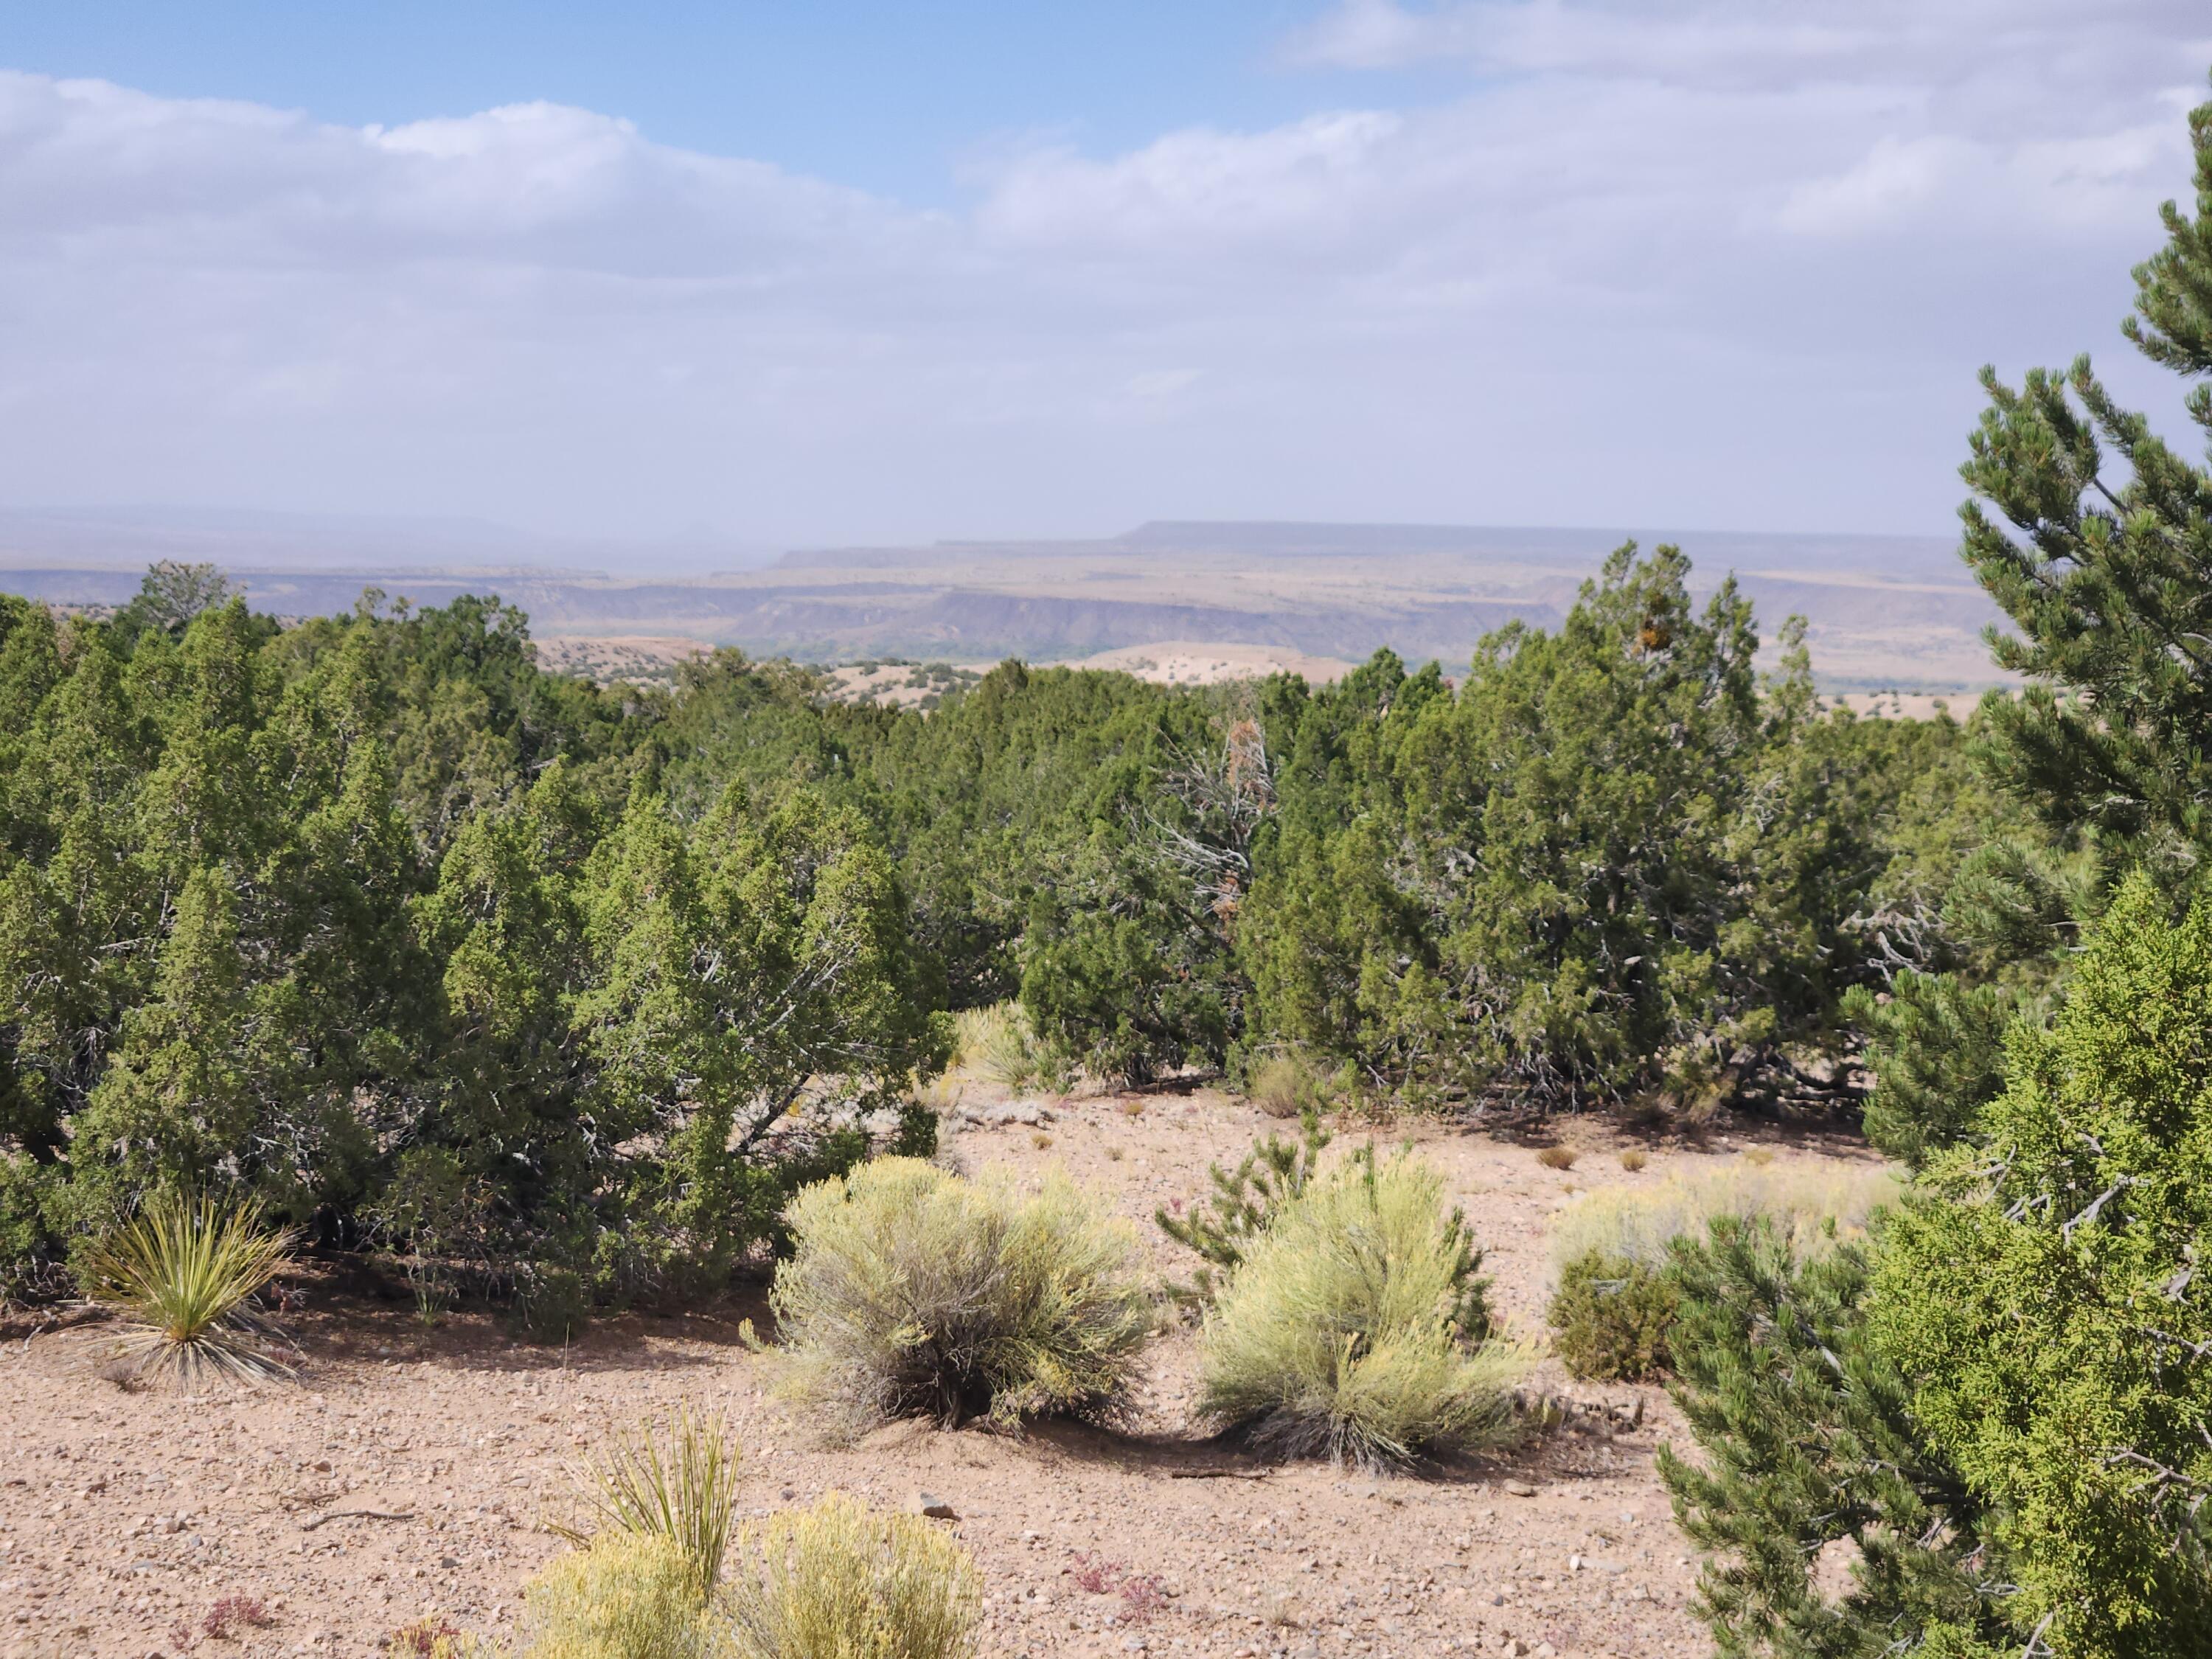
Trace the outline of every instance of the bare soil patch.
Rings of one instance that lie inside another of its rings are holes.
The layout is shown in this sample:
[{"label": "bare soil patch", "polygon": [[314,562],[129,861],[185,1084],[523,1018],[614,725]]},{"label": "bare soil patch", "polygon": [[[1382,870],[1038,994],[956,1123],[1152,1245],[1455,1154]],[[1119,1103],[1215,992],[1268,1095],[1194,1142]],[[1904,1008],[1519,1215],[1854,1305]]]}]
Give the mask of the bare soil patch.
[{"label": "bare soil patch", "polygon": [[[727,1412],[741,1434],[748,1509],[758,1514],[837,1488],[902,1507],[924,1491],[949,1504],[987,1579],[989,1655],[1412,1656],[1504,1650],[1636,1656],[1705,1650],[1687,1605],[1695,1575],[1651,1465],[1656,1445],[1683,1433],[1662,1391],[1573,1386],[1547,1362],[1540,1382],[1573,1397],[1644,1407],[1638,1429],[1563,1434],[1515,1460],[1378,1480],[1310,1465],[1269,1472],[1192,1428],[1194,1337],[1181,1328],[1158,1340],[1140,1428],[1128,1437],[1050,1426],[1021,1439],[894,1424],[850,1446],[826,1445],[803,1411],[771,1396],[772,1365],[736,1340],[738,1320],[765,1317],[757,1293],[698,1315],[605,1319],[566,1351],[513,1344],[489,1316],[460,1312],[434,1330],[324,1275],[293,1324],[308,1359],[302,1383],[210,1395],[124,1391],[97,1375],[113,1330],[94,1322],[7,1340],[0,1377],[0,1654],[33,1657],[378,1654],[395,1628],[432,1613],[477,1632],[511,1633],[524,1578],[562,1546],[537,1525],[571,1464],[616,1429],[690,1405]],[[1001,1123],[1004,1093],[970,1085],[946,1120],[945,1153],[966,1167],[1064,1165],[1147,1228],[1155,1206],[1199,1196],[1209,1158],[1234,1159],[1256,1134],[1284,1127],[1216,1092],[1043,1100]],[[1717,1135],[1704,1146],[1618,1139],[1601,1123],[1568,1123],[1559,1138],[1583,1154],[1570,1171],[1540,1166],[1533,1146],[1409,1119],[1371,1131],[1382,1144],[1411,1138],[1443,1167],[1487,1250],[1496,1302],[1517,1334],[1541,1335],[1547,1217],[1577,1188],[1662,1180],[1670,1170],[1736,1157],[1745,1140]],[[208,1613],[229,1596],[260,1601],[273,1622],[208,1635]],[[1868,1158],[1855,1141],[1777,1139],[1779,1158]],[[1190,1264],[1156,1236],[1161,1274],[1181,1279]],[[1650,1154],[1632,1175],[1615,1154],[1630,1143]]]}]

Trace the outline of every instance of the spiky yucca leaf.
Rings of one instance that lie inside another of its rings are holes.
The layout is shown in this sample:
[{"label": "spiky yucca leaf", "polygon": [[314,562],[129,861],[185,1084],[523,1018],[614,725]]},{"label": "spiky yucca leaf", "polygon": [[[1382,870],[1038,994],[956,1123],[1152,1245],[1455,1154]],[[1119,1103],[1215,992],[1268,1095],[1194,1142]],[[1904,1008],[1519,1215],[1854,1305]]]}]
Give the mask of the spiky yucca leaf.
[{"label": "spiky yucca leaf", "polygon": [[83,1257],[82,1273],[90,1298],[116,1310],[135,1328],[120,1350],[140,1376],[169,1375],[188,1382],[210,1370],[248,1381],[294,1375],[271,1350],[282,1334],[259,1315],[258,1296],[288,1266],[295,1236],[263,1227],[261,1205],[252,1200],[226,1205],[213,1198],[162,1194],[148,1200],[136,1218],[91,1248]]},{"label": "spiky yucca leaf", "polygon": [[574,1472],[581,1514],[573,1522],[549,1522],[549,1529],[580,1546],[606,1532],[663,1539],[680,1552],[696,1595],[702,1603],[712,1595],[733,1528],[740,1452],[722,1418],[696,1416],[687,1408],[679,1413],[665,1441],[653,1427],[617,1436],[608,1451]]}]

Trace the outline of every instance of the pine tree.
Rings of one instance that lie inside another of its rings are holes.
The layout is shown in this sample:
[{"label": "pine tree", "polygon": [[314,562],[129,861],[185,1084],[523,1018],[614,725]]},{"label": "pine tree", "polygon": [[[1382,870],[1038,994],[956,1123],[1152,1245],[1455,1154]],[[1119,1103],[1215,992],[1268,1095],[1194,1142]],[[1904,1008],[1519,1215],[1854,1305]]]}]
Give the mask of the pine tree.
[{"label": "pine tree", "polygon": [[[1965,556],[2017,631],[1990,635],[1998,664],[2027,678],[2027,691],[1988,710],[1999,775],[2063,832],[2087,831],[2107,842],[2116,860],[2193,866],[2212,846],[2212,475],[2155,436],[2144,416],[2118,405],[2082,356],[2067,371],[2033,370],[2016,390],[1983,371],[1990,401],[1962,476],[2007,525],[1974,502],[1965,507]],[[2123,330],[2150,361],[2197,380],[2186,397],[2191,418],[2212,435],[2212,102],[2191,112],[2197,215],[2166,204],[2166,246],[2136,269],[2136,310]]]},{"label": "pine tree", "polygon": [[[1717,1222],[1710,1240],[1677,1245],[1672,1269],[1681,1297],[1671,1343],[1680,1370],[1674,1395],[1705,1458],[1694,1463],[1662,1447],[1658,1464],[1685,1534],[1709,1555],[1700,1577],[1700,1609],[1723,1659],[1868,1659],[1909,1650],[1965,1657],[2018,1652],[2011,1626],[1987,1592],[2003,1575],[1988,1534],[1988,1515],[1951,1459],[1929,1447],[1911,1416],[1909,1382],[1869,1340],[1863,1310],[1870,1271],[1864,1249],[1846,1243],[1811,1261],[1798,1261],[1771,1222]],[[1844,1545],[1850,1550],[1850,1588],[1831,1598],[1818,1583],[1823,1556]]]}]

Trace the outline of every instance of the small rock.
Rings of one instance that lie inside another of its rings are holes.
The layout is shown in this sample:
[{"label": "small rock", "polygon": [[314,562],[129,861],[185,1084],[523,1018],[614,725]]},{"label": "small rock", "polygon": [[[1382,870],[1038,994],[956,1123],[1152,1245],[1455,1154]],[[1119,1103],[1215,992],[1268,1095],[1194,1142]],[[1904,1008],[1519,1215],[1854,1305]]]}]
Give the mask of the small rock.
[{"label": "small rock", "polygon": [[448,1570],[458,1569],[461,1564],[458,1559],[451,1556],[444,1556],[440,1559],[439,1565],[441,1568]]},{"label": "small rock", "polygon": [[950,1503],[927,1492],[917,1490],[913,1496],[912,1504],[913,1511],[928,1518],[952,1521],[961,1518]]},{"label": "small rock", "polygon": [[781,1500],[786,1502],[793,1501],[796,1496],[795,1489],[789,1487],[781,1489],[780,1495]]},{"label": "small rock", "polygon": [[1536,1496],[1536,1488],[1533,1486],[1519,1480],[1508,1480],[1504,1483],[1504,1490],[1510,1495],[1525,1498]]},{"label": "small rock", "polygon": [[1538,1644],[1534,1651],[1535,1659],[1556,1659],[1557,1650],[1550,1642],[1547,1641]]}]

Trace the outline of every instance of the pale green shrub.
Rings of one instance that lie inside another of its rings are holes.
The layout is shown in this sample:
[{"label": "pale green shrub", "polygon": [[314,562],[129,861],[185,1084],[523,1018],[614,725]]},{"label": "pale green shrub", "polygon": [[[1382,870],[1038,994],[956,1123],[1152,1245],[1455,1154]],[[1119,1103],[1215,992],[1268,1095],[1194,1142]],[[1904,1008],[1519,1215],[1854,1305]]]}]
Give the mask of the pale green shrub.
[{"label": "pale green shrub", "polygon": [[1134,1275],[1139,1252],[1136,1232],[1057,1172],[1026,1197],[1002,1170],[969,1182],[917,1159],[886,1158],[802,1190],[785,1212],[796,1251],[778,1267],[770,1300],[792,1354],[794,1389],[829,1406],[854,1430],[889,1417],[926,1414],[951,1427],[979,1414],[1008,1427],[1031,1415],[1055,1414],[1109,1421],[1126,1413],[1141,1345],[1157,1323],[1151,1300]]},{"label": "pale green shrub", "polygon": [[696,1417],[687,1409],[680,1413],[665,1443],[653,1429],[617,1436],[609,1451],[576,1472],[582,1514],[573,1522],[551,1522],[551,1531],[582,1546],[614,1533],[660,1538],[678,1547],[689,1568],[695,1593],[702,1601],[710,1595],[720,1576],[737,1508],[738,1450],[721,1418]]},{"label": "pale green shrub", "polygon": [[1370,1467],[1407,1463],[1423,1455],[1503,1445],[1516,1435],[1512,1389],[1528,1364],[1521,1352],[1493,1342],[1470,1347],[1466,1338],[1487,1324],[1473,1269],[1479,1259],[1461,1215],[1444,1207],[1443,1178],[1431,1166],[1405,1152],[1387,1163],[1358,1156],[1311,1180],[1273,1207],[1264,1231],[1242,1246],[1243,1257],[1206,1319],[1201,1335],[1201,1414],[1284,1455],[1321,1455]]},{"label": "pale green shrub", "polygon": [[963,1547],[919,1516],[875,1512],[842,1494],[833,1494],[806,1510],[784,1512],[742,1534],[743,1565],[732,1577],[726,1601],[734,1659],[963,1659],[972,1653],[981,1602],[981,1577]]},{"label": "pale green shrub", "polygon": [[1899,1187],[1896,1175],[1880,1166],[1804,1161],[1759,1164],[1740,1161],[1706,1174],[1673,1176],[1651,1185],[1598,1188],[1582,1196],[1557,1213],[1551,1228],[1551,1254],[1555,1279],[1566,1265],[1591,1254],[1657,1271],[1664,1267],[1673,1239],[1705,1237],[1714,1218],[1770,1216],[1801,1258],[1826,1248],[1831,1221],[1838,1237],[1859,1236],[1874,1210],[1893,1200]]},{"label": "pale green shrub", "polygon": [[526,1584],[520,1649],[524,1659],[708,1659],[719,1647],[706,1601],[697,1594],[692,1565],[676,1544],[664,1537],[610,1532],[548,1565]]},{"label": "pale green shrub", "polygon": [[117,1310],[131,1328],[120,1353],[138,1374],[172,1374],[188,1382],[210,1370],[249,1381],[292,1373],[270,1351],[277,1334],[258,1313],[258,1295],[289,1263],[292,1236],[264,1229],[258,1202],[222,1205],[211,1197],[191,1199],[164,1193],[149,1199],[137,1217],[85,1251],[78,1271],[90,1298]]}]

